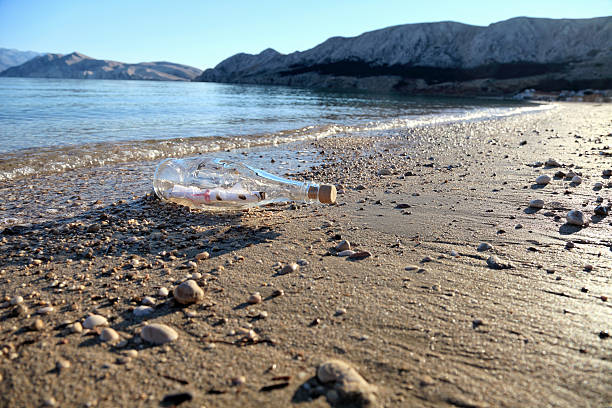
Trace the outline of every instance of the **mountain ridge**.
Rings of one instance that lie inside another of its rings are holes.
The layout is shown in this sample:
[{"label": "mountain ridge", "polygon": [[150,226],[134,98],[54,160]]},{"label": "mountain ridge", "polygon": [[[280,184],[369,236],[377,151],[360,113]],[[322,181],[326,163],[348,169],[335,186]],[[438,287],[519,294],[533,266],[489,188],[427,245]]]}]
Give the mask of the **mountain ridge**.
[{"label": "mountain ridge", "polygon": [[332,37],[308,50],[284,54],[268,48],[259,54],[237,54],[219,63],[215,68],[205,70],[195,81],[266,84],[329,88],[351,88],[420,93],[463,94],[503,94],[517,92],[525,88],[560,89],[564,87],[612,87],[612,72],[609,68],[612,57],[612,32],[612,17],[600,17],[589,19],[555,19],[517,17],[482,27],[450,21],[399,25],[370,31],[354,37]]},{"label": "mountain ridge", "polygon": [[0,72],[1,72],[13,66],[18,66],[31,59],[44,53],[32,51],[23,51],[15,49],[0,48]]},{"label": "mountain ridge", "polygon": [[200,69],[184,65],[164,61],[152,62],[145,62],[132,64],[109,60],[95,59],[76,51],[69,54],[48,53],[34,58],[18,66],[11,67],[0,73],[0,77],[58,78],[85,79],[104,79],[178,81],[190,81],[202,73]]}]

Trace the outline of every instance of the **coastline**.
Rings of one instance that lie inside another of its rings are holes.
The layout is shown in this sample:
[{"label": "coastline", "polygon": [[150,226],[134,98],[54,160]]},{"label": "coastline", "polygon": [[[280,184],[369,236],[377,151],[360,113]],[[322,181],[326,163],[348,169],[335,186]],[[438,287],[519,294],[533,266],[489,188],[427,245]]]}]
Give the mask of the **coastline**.
[{"label": "coastline", "polygon": [[[392,130],[375,135],[323,139],[299,144],[300,156],[280,149],[278,160],[293,163],[319,157],[322,163],[309,170],[303,162],[293,175],[337,184],[340,191],[337,206],[282,205],[235,214],[207,214],[161,203],[150,196],[150,182],[141,175],[152,175],[153,163],[120,165],[1,183],[1,217],[25,213],[33,225],[6,228],[0,236],[0,281],[5,302],[20,294],[28,310],[22,313],[8,303],[0,311],[1,405],[38,406],[53,399],[58,406],[152,406],[177,389],[192,392],[193,399],[180,407],[263,406],[329,406],[312,379],[319,364],[331,356],[351,363],[378,391],[378,402],[385,406],[602,406],[612,402],[612,340],[600,334],[610,331],[612,285],[609,280],[611,219],[595,217],[585,229],[564,224],[569,209],[581,209],[591,218],[597,194],[608,203],[612,195],[601,171],[611,167],[607,147],[612,139],[612,105],[562,103],[552,110],[491,120]],[[66,326],[94,312],[105,316],[126,343],[122,348],[99,341],[97,329],[72,334]],[[185,308],[157,295],[160,286],[171,290],[192,274],[207,297],[203,303]],[[543,189],[533,185],[537,176],[559,170],[529,166],[553,158],[583,174],[581,186],[557,179]],[[167,324],[180,334],[175,342],[153,347],[140,342],[139,331],[146,321]],[[372,256],[355,262],[335,255],[334,247],[343,239]],[[145,318],[132,314],[147,295],[156,298],[152,313]],[[304,260],[297,272],[279,275],[276,263],[291,263]],[[486,264],[492,254],[513,267],[496,270]],[[526,205],[534,198],[545,200],[544,210],[532,211]],[[262,294],[263,302],[249,306],[246,299],[256,291]],[[189,265],[202,250],[210,253],[210,258]],[[57,211],[36,219],[45,205]],[[493,246],[485,252],[476,250],[481,241]],[[258,341],[242,341],[252,329]],[[43,322],[42,329],[30,329],[37,318]],[[35,313],[48,305],[54,308],[45,314]],[[592,190],[598,180],[605,185],[601,190]],[[265,386],[287,384],[265,392]]]}]

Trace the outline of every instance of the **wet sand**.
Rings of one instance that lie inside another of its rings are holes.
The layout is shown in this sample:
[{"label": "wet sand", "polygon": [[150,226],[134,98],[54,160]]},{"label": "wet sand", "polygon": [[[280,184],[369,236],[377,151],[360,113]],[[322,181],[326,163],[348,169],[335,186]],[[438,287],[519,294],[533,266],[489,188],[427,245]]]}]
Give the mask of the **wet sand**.
[{"label": "wet sand", "polygon": [[[551,111],[495,120],[402,130],[364,137],[330,138],[293,147],[301,154],[281,153],[270,169],[287,161],[291,176],[335,183],[340,191],[337,206],[283,204],[244,212],[223,214],[200,212],[161,202],[150,195],[153,162],[86,170],[0,184],[0,218],[6,223],[0,237],[0,352],[0,406],[37,406],[146,407],[159,405],[166,395],[182,391],[192,398],[180,407],[285,406],[313,407],[346,406],[336,390],[316,379],[317,366],[331,357],[351,364],[376,390],[375,406],[420,406],[425,407],[606,406],[612,403],[612,280],[612,218],[594,215],[596,205],[607,206],[612,196],[612,180],[601,172],[612,167],[612,105],[559,104]],[[102,327],[75,333],[71,324],[84,321],[90,313],[104,316],[121,339],[108,343],[99,340]],[[178,332],[178,339],[157,347],[141,340],[140,331],[148,323],[163,323]],[[171,298],[174,287],[191,277],[204,291],[204,301],[184,307]],[[537,176],[560,171],[582,173],[580,186],[560,177],[543,187],[534,184]],[[337,255],[336,247],[343,240],[372,255],[355,261]],[[572,209],[583,210],[590,225],[582,227],[566,224],[565,215]],[[134,315],[143,302],[153,304],[147,316]],[[282,265],[300,263],[295,272],[280,274]],[[541,164],[553,157],[564,167],[547,168]],[[545,200],[541,210],[527,208],[532,199]],[[235,155],[258,162],[258,151]],[[261,303],[247,303],[256,291],[261,294]],[[298,161],[320,160],[313,169]],[[206,251],[210,256],[197,262],[196,255]],[[480,243],[490,243],[491,249],[477,250]],[[161,297],[159,288],[168,288],[170,295]]]}]

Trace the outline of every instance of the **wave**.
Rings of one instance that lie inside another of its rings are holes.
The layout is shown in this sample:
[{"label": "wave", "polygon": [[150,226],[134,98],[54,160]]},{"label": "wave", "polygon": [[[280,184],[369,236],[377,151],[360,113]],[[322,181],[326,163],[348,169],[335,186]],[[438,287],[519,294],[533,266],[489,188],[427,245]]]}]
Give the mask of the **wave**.
[{"label": "wave", "polygon": [[543,104],[531,106],[466,109],[448,110],[442,113],[405,117],[388,118],[351,125],[336,124],[320,126],[310,126],[271,133],[240,136],[212,137],[196,137],[120,142],[94,143],[52,147],[26,149],[4,153],[0,163],[0,181],[8,181],[32,176],[56,173],[82,168],[96,167],[129,162],[153,161],[168,157],[181,157],[209,153],[222,150],[244,149],[263,146],[271,146],[298,141],[307,141],[333,136],[348,136],[366,132],[385,131],[397,129],[446,124],[455,122],[485,120],[541,111],[551,109],[554,105]]}]

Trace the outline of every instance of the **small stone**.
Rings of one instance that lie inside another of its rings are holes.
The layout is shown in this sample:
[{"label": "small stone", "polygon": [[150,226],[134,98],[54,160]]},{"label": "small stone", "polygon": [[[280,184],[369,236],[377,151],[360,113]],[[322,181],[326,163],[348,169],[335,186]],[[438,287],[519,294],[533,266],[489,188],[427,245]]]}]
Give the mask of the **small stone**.
[{"label": "small stone", "polygon": [[450,256],[454,257],[458,257],[459,255],[459,253],[457,251],[453,250],[450,251]]},{"label": "small stone", "polygon": [[354,260],[361,260],[367,258],[371,256],[371,253],[368,251],[358,251],[348,256],[349,259]]},{"label": "small stone", "polygon": [[602,203],[604,199],[602,198],[604,197],[598,196],[596,198],[596,202],[598,203]]},{"label": "small stone", "polygon": [[571,179],[577,175],[573,170],[569,170],[571,171],[567,172],[566,177],[567,178]]},{"label": "small stone", "polygon": [[535,182],[539,185],[545,185],[549,184],[552,180],[552,179],[549,175],[543,174],[536,178]]},{"label": "small stone", "polygon": [[147,316],[153,313],[154,309],[152,307],[148,306],[137,306],[133,311],[133,315],[136,317],[142,317]]},{"label": "small stone", "polygon": [[348,250],[352,249],[351,248],[350,242],[347,240],[343,240],[335,247],[336,251],[340,252]]},{"label": "small stone", "polygon": [[204,300],[204,292],[198,285],[194,280],[188,280],[178,285],[174,290],[174,297],[177,302],[185,305],[194,303],[198,303]]},{"label": "small stone", "polygon": [[202,261],[210,258],[210,254],[206,251],[199,253],[195,256],[196,261]]},{"label": "small stone", "polygon": [[586,219],[583,212],[579,210],[570,210],[566,216],[567,223],[571,225],[582,226],[586,225],[587,223]]},{"label": "small stone", "polygon": [[143,298],[141,302],[143,304],[141,305],[151,306],[155,305],[155,300],[154,298],[150,296],[147,296]]},{"label": "small stone", "polygon": [[575,243],[571,241],[568,241],[565,246],[565,248],[570,249],[576,248],[575,247]]},{"label": "small stone", "polygon": [[391,175],[392,173],[392,171],[390,169],[386,168],[382,168],[376,173],[380,176]]},{"label": "small stone", "polygon": [[610,210],[610,208],[606,206],[599,205],[595,207],[594,212],[596,215],[603,216],[607,216]]},{"label": "small stone", "polygon": [[499,270],[502,269],[510,269],[514,266],[508,262],[504,262],[494,255],[491,255],[487,260],[487,264],[490,268]]},{"label": "small stone", "polygon": [[68,330],[70,330],[71,333],[82,333],[83,329],[83,328],[80,322],[76,322],[67,326]]},{"label": "small stone", "polygon": [[279,297],[284,296],[285,293],[283,289],[277,289],[279,290],[275,290],[272,294],[273,297]]},{"label": "small stone", "polygon": [[522,229],[523,227],[523,225],[519,223],[517,224],[516,224],[514,228],[517,229]]},{"label": "small stone", "polygon": [[158,289],[157,294],[158,296],[162,298],[166,298],[169,294],[169,290],[167,289],[168,288],[162,287]]},{"label": "small stone", "polygon": [[65,370],[71,367],[71,362],[65,359],[61,359],[56,362],[56,369],[59,371]]},{"label": "small stone", "polygon": [[40,331],[44,329],[44,323],[41,319],[37,319],[30,325],[31,329],[36,331]]},{"label": "small stone", "polygon": [[110,328],[104,328],[101,333],[100,336],[100,340],[104,342],[108,342],[110,343],[115,342],[119,340],[119,335],[114,329]]},{"label": "small stone", "polygon": [[185,309],[183,311],[186,317],[191,318],[197,317],[198,314],[197,311],[190,309]]},{"label": "small stone", "polygon": [[545,162],[545,166],[548,167],[561,167],[561,164],[556,160],[552,158],[550,158]]},{"label": "small stone", "polygon": [[594,189],[599,190],[603,188],[603,183],[599,182],[596,182],[593,187]]},{"label": "small stone", "polygon": [[556,173],[555,171],[554,177],[557,178],[564,178],[566,177],[566,173],[563,171],[557,171]]},{"label": "small stone", "polygon": [[55,398],[53,397],[48,397],[44,399],[43,404],[44,406],[49,407],[55,407],[57,406],[57,402]]},{"label": "small stone", "polygon": [[612,176],[612,169],[606,169],[602,171],[602,175],[605,177],[609,177]]},{"label": "small stone", "polygon": [[347,309],[343,308],[338,308],[335,313],[335,316],[338,316],[343,315],[347,313]]},{"label": "small stone", "polygon": [[106,326],[108,325],[108,321],[105,317],[98,315],[93,314],[89,316],[88,316],[83,323],[82,327],[86,329],[92,329],[98,326]]},{"label": "small stone", "polygon": [[247,300],[247,303],[252,304],[257,304],[262,302],[262,297],[259,292],[254,292],[256,293],[251,294]]},{"label": "small stone", "polygon": [[95,233],[99,231],[100,231],[101,227],[100,224],[95,223],[88,226],[87,231],[89,233]]},{"label": "small stone", "polygon": [[202,278],[202,274],[199,272],[196,272],[192,273],[190,277],[192,278],[190,279],[197,280]]},{"label": "small stone", "polygon": [[126,356],[132,358],[137,358],[138,356],[138,351],[134,349],[130,349],[131,350],[127,350],[125,353]]},{"label": "small stone", "polygon": [[536,209],[542,209],[544,206],[544,201],[540,199],[534,199],[529,202],[529,208]]},{"label": "small stone", "polygon": [[[371,385],[350,365],[343,361],[333,359],[325,362],[318,367],[317,372],[317,378],[322,383],[333,388],[325,394],[333,399],[332,404],[344,406],[345,405],[364,407],[369,406],[376,406],[376,387]],[[336,395],[330,395],[330,391],[335,391]]]},{"label": "small stone", "polygon": [[577,175],[576,175],[571,179],[571,183],[575,184],[576,185],[580,185],[582,182],[583,181],[581,177]]},{"label": "small stone", "polygon": [[479,244],[477,248],[478,251],[481,252],[487,251],[493,248],[489,243],[483,242]]},{"label": "small stone", "polygon": [[606,330],[602,330],[601,332],[600,330],[599,337],[602,339],[606,339],[610,337],[610,335],[608,331]]},{"label": "small stone", "polygon": [[24,299],[23,297],[18,295],[19,296],[15,296],[9,301],[10,305],[17,305],[23,303]]},{"label": "small stone", "polygon": [[588,272],[590,272],[594,269],[593,265],[589,264],[587,264],[584,266],[584,270]]},{"label": "small stone", "polygon": [[54,312],[54,310],[55,310],[53,306],[47,306],[45,307],[39,308],[37,311],[38,314],[49,314]]},{"label": "small stone", "polygon": [[178,338],[178,334],[175,330],[168,326],[161,324],[150,324],[144,327],[143,326],[140,336],[144,341],[157,345],[161,345],[170,342],[174,341]]},{"label": "small stone", "polygon": [[420,261],[423,263],[433,262],[433,258],[430,257],[430,256],[426,256]]},{"label": "small stone", "polygon": [[269,315],[267,311],[263,311],[259,312],[259,313],[257,317],[261,319],[265,319],[268,318]]},{"label": "small stone", "polygon": [[296,263],[291,263],[286,265],[278,272],[282,275],[286,274],[293,273],[297,272],[299,269],[299,265]]},{"label": "small stone", "polygon": [[232,377],[231,382],[232,386],[241,386],[245,384],[246,382],[246,378],[243,376],[238,376],[233,378]]},{"label": "small stone", "polygon": [[342,257],[346,257],[355,254],[355,251],[348,249],[346,250],[344,250],[337,253],[337,256]]}]

